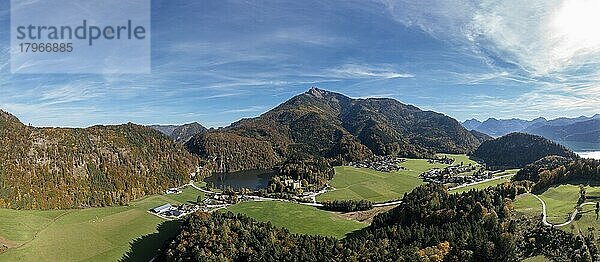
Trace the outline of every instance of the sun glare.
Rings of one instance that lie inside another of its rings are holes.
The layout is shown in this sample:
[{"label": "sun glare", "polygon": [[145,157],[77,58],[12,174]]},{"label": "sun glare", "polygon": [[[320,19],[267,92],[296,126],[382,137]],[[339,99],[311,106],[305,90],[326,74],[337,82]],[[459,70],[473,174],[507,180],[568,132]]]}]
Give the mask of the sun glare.
[{"label": "sun glare", "polygon": [[567,58],[582,52],[594,52],[600,49],[600,0],[565,0],[555,13],[551,22],[552,29],[550,33],[555,49],[555,55],[561,58]]}]

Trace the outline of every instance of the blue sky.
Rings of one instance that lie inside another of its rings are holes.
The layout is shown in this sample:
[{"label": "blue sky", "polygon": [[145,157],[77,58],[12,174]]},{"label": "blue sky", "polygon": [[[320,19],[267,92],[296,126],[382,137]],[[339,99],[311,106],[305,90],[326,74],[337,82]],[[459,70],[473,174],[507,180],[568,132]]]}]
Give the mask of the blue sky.
[{"label": "blue sky", "polygon": [[83,126],[132,122],[143,124],[173,124],[197,121],[207,126],[224,126],[241,118],[256,116],[312,86],[343,93],[352,97],[391,97],[424,109],[441,112],[461,120],[472,118],[524,118],[590,115],[600,112],[600,32],[595,28],[600,22],[600,3],[592,0],[534,0],[525,2],[516,0],[494,1],[441,0],[269,1],[230,1],[224,0],[152,1],[152,75],[89,74],[57,74],[11,75],[9,65],[9,0],[0,0],[0,108],[17,115],[23,122],[41,126]]}]

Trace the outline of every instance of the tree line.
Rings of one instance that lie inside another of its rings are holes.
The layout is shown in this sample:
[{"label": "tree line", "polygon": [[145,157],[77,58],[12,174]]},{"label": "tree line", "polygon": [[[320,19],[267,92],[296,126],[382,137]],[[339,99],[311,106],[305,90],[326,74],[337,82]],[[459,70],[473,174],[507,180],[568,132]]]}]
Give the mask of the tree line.
[{"label": "tree line", "polygon": [[269,223],[259,222],[242,214],[224,213],[198,213],[191,216],[184,224],[179,234],[167,243],[159,257],[161,261],[359,261],[518,261],[529,256],[542,255],[560,261],[590,261],[598,258],[598,251],[591,244],[592,239],[578,236],[533,222],[522,222],[513,217],[511,207],[514,196],[527,191],[521,183],[506,183],[497,187],[479,191],[474,190],[458,194],[449,194],[445,187],[437,185],[422,185],[404,196],[402,205],[376,216],[370,226],[341,240],[327,237],[291,234],[285,229],[275,227]]},{"label": "tree line", "polygon": [[331,201],[327,201],[323,202],[323,209],[331,211],[349,212],[360,211],[364,211],[369,210],[373,208],[373,202],[366,200],[335,200]]}]

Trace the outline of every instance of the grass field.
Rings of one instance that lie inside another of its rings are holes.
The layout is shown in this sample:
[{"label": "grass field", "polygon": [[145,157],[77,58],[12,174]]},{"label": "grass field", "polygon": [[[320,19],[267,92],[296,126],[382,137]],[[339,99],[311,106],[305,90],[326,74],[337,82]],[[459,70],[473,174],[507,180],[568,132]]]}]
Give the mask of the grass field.
[{"label": "grass field", "polygon": [[540,202],[533,195],[529,194],[525,194],[517,196],[513,204],[515,210],[530,217],[532,217],[541,216],[542,212],[542,207]]},{"label": "grass field", "polygon": [[[540,195],[538,196],[543,199],[547,206],[548,223],[562,223],[568,220],[571,214],[576,207],[579,196],[579,188],[575,185],[561,185],[556,187],[550,188]],[[529,195],[518,198],[515,202],[515,209],[520,212],[536,215],[537,214],[541,214],[542,209],[541,204],[537,199],[530,195]],[[588,195],[598,192],[599,189],[587,187]]]},{"label": "grass field", "polygon": [[523,260],[523,262],[543,262],[552,261],[548,259],[543,256],[534,256],[536,257],[531,257]]},{"label": "grass field", "polygon": [[[579,194],[579,189],[577,185],[566,184],[549,189],[540,196],[547,203],[548,221],[552,223],[562,223],[568,220],[575,208]],[[576,234],[580,232],[584,234],[588,234],[589,228],[593,228],[594,235],[600,235],[600,220],[596,220],[595,210],[595,206],[584,206],[583,210],[579,214],[574,222],[566,226],[560,227],[560,229]],[[542,211],[542,207],[540,202],[530,194],[520,196],[515,200],[514,205],[515,211],[531,217],[537,216],[541,217]],[[587,186],[586,191],[587,201],[598,201],[600,196],[600,187],[596,186],[593,187]]]},{"label": "grass field", "polygon": [[414,188],[422,184],[424,182],[419,178],[419,174],[433,167],[443,167],[446,165],[438,164],[429,164],[426,160],[409,159],[401,165],[407,169],[396,172],[380,172],[370,169],[365,168],[343,167],[335,167],[336,176],[329,183],[336,189],[318,196],[316,200],[321,201],[340,199],[364,199],[376,202],[381,202],[401,198],[405,192],[409,192]]},{"label": "grass field", "polygon": [[264,202],[246,202],[238,204],[227,209],[235,213],[242,213],[263,222],[270,221],[274,226],[287,228],[290,232],[304,234],[330,236],[338,238],[343,238],[346,234],[364,227],[368,226],[368,224],[358,222],[337,217],[335,213],[320,210],[314,207],[298,204],[286,202],[272,201]]},{"label": "grass field", "polygon": [[[579,189],[578,185],[566,184],[551,188],[544,192],[540,197],[546,202],[548,215],[548,221],[552,223],[560,223],[565,222],[576,207],[579,196]],[[587,201],[598,201],[600,198],[600,187],[597,186],[593,187],[587,186],[586,191]]]},{"label": "grass field", "polygon": [[[329,183],[336,190],[328,192],[317,197],[317,201],[323,201],[339,199],[364,199],[376,202],[382,202],[401,198],[405,192],[409,192],[416,187],[424,183],[418,175],[432,168],[442,168],[448,166],[444,164],[431,164],[423,159],[406,159],[408,160],[400,165],[407,169],[396,172],[380,172],[370,169],[365,168],[343,167],[335,167],[336,176]],[[444,154],[447,156],[455,159],[455,163],[463,162],[466,164],[471,163],[475,163],[465,155],[456,155]]]},{"label": "grass field", "polygon": [[0,242],[8,244],[11,248],[7,251],[0,254],[0,261],[63,261],[67,260],[74,261],[117,261],[127,255],[128,261],[148,261],[165,240],[175,235],[179,222],[167,222],[146,212],[152,208],[167,203],[177,204],[189,201],[195,201],[200,192],[192,188],[186,188],[181,195],[155,196],[150,196],[134,202],[127,206],[55,211],[22,211],[6,209],[0,209]]}]

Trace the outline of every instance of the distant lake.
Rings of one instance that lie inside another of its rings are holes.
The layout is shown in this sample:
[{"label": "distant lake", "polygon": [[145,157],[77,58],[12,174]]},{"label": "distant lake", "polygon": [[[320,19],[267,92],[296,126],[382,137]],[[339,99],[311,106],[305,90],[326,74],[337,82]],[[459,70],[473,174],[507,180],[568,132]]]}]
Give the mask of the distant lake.
[{"label": "distant lake", "polygon": [[578,155],[584,158],[587,158],[600,159],[600,151],[588,151],[586,152],[576,152]]},{"label": "distant lake", "polygon": [[255,190],[263,189],[267,187],[269,182],[276,174],[276,170],[251,170],[247,171],[242,171],[230,173],[218,173],[204,179],[205,182],[214,184],[218,188],[224,189],[230,186],[236,190],[243,188]]},{"label": "distant lake", "polygon": [[600,143],[591,143],[583,142],[563,141],[559,142],[559,143],[576,152],[580,152],[584,153],[585,152],[589,152],[600,151]]}]

